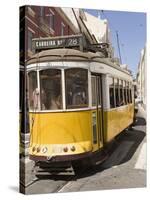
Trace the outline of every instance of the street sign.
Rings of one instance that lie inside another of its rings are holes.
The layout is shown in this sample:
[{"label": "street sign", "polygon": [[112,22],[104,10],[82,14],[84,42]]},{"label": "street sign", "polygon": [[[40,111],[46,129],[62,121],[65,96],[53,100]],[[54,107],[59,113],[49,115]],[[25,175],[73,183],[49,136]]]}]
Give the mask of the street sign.
[{"label": "street sign", "polygon": [[41,38],[34,38],[32,41],[32,46],[35,51],[36,52],[49,49],[64,48],[71,48],[78,49],[81,51],[101,52],[102,52],[106,58],[107,56],[108,58],[108,52],[109,44],[107,43],[102,43],[90,44],[86,39],[84,35],[80,34],[76,35],[70,35],[53,37]]},{"label": "street sign", "polygon": [[81,35],[74,35],[76,36],[71,35],[73,36],[66,36],[68,37],[64,36],[59,37],[45,38],[37,38],[32,40],[32,44],[34,49],[37,50],[52,49],[56,48],[69,47],[74,47],[82,45],[83,36]]}]

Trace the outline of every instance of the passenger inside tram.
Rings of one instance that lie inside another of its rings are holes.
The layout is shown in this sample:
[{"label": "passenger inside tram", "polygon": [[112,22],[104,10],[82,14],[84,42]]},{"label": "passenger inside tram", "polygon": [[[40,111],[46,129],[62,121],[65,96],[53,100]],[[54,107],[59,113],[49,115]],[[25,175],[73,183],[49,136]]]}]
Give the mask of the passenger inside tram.
[{"label": "passenger inside tram", "polygon": [[41,109],[44,110],[46,109],[46,94],[44,89],[42,87],[41,91],[40,96],[41,94]]},{"label": "passenger inside tram", "polygon": [[77,91],[79,92],[75,92],[72,99],[72,104],[75,105],[82,105],[86,103],[85,94],[85,92],[83,91]]},{"label": "passenger inside tram", "polygon": [[50,109],[53,110],[61,109],[62,105],[61,104],[61,97],[60,93],[56,95],[52,95],[50,101]]},{"label": "passenger inside tram", "polygon": [[40,99],[41,103],[41,109],[44,110],[54,110],[61,109],[62,107],[62,103],[61,86],[61,71],[56,69],[50,69],[46,70],[42,70],[40,73],[40,85],[41,95]]},{"label": "passenger inside tram", "polygon": [[38,108],[39,96],[39,92],[38,88],[35,88],[33,91],[32,95],[31,102],[32,107],[34,110]]}]

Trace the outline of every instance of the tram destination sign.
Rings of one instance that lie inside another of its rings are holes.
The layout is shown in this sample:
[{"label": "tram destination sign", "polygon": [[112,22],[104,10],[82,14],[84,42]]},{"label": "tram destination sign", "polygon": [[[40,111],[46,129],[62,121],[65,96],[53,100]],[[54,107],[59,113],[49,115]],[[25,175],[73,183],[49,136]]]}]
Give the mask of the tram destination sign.
[{"label": "tram destination sign", "polygon": [[70,36],[63,36],[59,37],[45,38],[38,38],[38,39],[36,38],[32,40],[32,43],[33,49],[37,50],[48,49],[57,48],[70,47],[74,47],[82,45],[83,37],[82,35],[77,35],[73,36],[74,35]]}]

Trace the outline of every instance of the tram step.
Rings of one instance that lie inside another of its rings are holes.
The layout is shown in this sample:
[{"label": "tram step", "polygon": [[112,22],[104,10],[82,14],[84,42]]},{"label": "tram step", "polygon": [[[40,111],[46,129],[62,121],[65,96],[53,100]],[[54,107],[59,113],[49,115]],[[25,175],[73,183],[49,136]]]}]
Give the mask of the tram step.
[{"label": "tram step", "polygon": [[42,176],[56,175],[54,176],[58,175],[56,176],[60,175],[58,176],[63,175],[67,176],[70,175],[75,175],[75,173],[73,172],[37,172],[36,175],[37,177],[41,175]]},{"label": "tram step", "polygon": [[74,171],[73,171],[72,167],[67,168],[63,167],[58,167],[60,168],[55,167],[57,168],[53,167],[46,167],[42,168],[38,167],[38,169],[36,166],[35,173],[37,175],[74,175]]},{"label": "tram step", "polygon": [[56,163],[58,162],[53,163],[43,162],[40,162],[36,163],[36,166],[39,166],[41,168],[69,168],[71,165],[71,163],[67,162],[58,163],[60,162]]}]

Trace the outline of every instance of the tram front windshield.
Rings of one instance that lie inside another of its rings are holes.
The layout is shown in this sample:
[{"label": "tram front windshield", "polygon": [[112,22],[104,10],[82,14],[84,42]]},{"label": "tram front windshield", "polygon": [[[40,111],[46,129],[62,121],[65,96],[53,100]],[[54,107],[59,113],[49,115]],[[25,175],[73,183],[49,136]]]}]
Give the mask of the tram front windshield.
[{"label": "tram front windshield", "polygon": [[62,91],[65,91],[65,99],[64,99],[66,106],[67,109],[71,109],[88,107],[88,71],[85,69],[77,68],[73,68],[75,69],[66,69],[65,72],[65,81],[64,86],[66,88],[62,88],[62,71],[59,69],[50,69],[40,70],[39,73],[39,80],[40,86],[38,89],[37,82],[38,78],[37,77],[38,75],[36,71],[29,72],[28,76],[29,78],[29,106],[31,110],[37,110],[35,109],[46,110],[56,110],[63,109],[63,98]]},{"label": "tram front windshield", "polygon": [[46,69],[48,70],[44,70],[40,71],[40,91],[41,109],[44,110],[53,110],[62,109],[62,91],[61,70],[57,69]]},{"label": "tram front windshield", "polygon": [[77,69],[68,69],[65,71],[65,75],[66,97],[66,106],[68,109],[73,108],[79,108],[88,107],[88,71],[84,69],[80,69],[75,68]]}]

